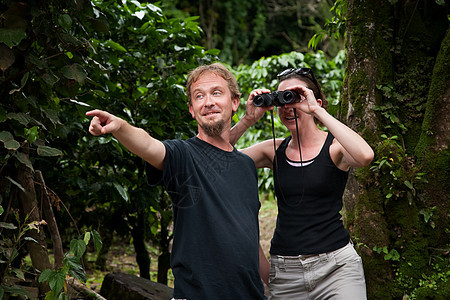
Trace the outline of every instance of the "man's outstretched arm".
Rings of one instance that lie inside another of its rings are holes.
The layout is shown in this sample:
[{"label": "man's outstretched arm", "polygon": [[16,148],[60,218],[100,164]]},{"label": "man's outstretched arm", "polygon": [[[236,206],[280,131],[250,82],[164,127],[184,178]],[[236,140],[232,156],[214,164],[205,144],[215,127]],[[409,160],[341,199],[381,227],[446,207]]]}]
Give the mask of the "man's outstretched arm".
[{"label": "man's outstretched arm", "polygon": [[165,151],[165,147],[162,142],[150,136],[145,130],[133,126],[124,120],[105,111],[99,110],[87,111],[86,116],[93,117],[90,124],[89,131],[92,135],[97,136],[110,133],[123,145],[130,151],[143,159],[159,170],[162,170],[164,165]]}]

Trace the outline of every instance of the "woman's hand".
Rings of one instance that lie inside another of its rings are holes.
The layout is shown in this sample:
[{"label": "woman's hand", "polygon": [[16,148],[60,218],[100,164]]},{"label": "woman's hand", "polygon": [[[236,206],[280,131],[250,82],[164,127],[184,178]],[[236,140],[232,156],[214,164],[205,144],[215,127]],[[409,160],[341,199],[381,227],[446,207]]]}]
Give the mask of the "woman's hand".
[{"label": "woman's hand", "polygon": [[320,99],[316,99],[312,90],[306,87],[299,85],[289,89],[295,91],[299,94],[300,98],[300,102],[293,103],[285,105],[286,108],[295,108],[303,112],[311,115],[315,114],[316,111],[322,107],[322,100]]},{"label": "woman's hand", "polygon": [[254,97],[261,94],[266,93],[270,93],[270,90],[266,89],[256,89],[251,92],[247,101],[246,111],[244,116],[230,131],[230,144],[234,146],[244,132],[253,125],[263,116],[265,112],[269,110],[273,110],[273,106],[267,107],[258,107],[254,106],[253,101]]},{"label": "woman's hand", "polygon": [[258,95],[260,95],[266,93],[270,93],[271,91],[267,89],[256,89],[251,92],[247,101],[246,111],[244,117],[247,123],[252,125],[254,124],[263,116],[265,112],[269,110],[273,110],[273,106],[263,107],[256,107],[253,103],[253,99]]}]

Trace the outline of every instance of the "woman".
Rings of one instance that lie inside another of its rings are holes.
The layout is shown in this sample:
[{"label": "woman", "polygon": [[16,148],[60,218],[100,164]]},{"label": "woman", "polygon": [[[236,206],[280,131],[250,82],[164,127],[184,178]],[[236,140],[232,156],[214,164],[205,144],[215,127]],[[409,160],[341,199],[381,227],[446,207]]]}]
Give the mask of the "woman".
[{"label": "woman", "polygon": [[[342,197],[350,168],[367,166],[373,159],[374,154],[370,146],[355,132],[326,112],[327,102],[311,70],[307,68],[285,70],[278,75],[279,81],[278,91],[292,90],[298,93],[300,101],[280,106],[278,112],[281,121],[292,134],[284,140],[268,140],[242,150],[254,160],[257,168],[273,168],[278,208],[277,225],[271,242],[270,255],[270,276],[269,281],[270,299],[366,299],[365,279],[361,259],[354,249],[348,232],[341,221]],[[265,111],[273,108],[254,107],[252,103],[254,96],[270,91],[263,89],[252,91],[248,101],[246,115],[232,130],[232,135],[235,140],[261,117]],[[267,283],[268,263],[260,259],[262,279]],[[321,130],[317,124],[325,126],[329,132]]]}]

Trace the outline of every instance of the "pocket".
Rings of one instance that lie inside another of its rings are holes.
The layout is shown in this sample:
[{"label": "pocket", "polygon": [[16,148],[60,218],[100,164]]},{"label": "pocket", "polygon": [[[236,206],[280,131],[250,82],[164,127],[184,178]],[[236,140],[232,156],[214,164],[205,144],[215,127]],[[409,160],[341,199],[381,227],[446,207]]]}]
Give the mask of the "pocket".
[{"label": "pocket", "polygon": [[362,264],[362,260],[361,258],[354,248],[352,244],[348,243],[350,244],[348,244],[342,248],[335,251],[334,251],[333,255],[335,259],[337,265],[340,266],[347,264],[352,264],[354,263],[363,265]]},{"label": "pocket", "polygon": [[279,268],[278,263],[275,263],[273,259],[271,259],[270,264],[269,282],[269,285],[276,279],[279,273]]}]

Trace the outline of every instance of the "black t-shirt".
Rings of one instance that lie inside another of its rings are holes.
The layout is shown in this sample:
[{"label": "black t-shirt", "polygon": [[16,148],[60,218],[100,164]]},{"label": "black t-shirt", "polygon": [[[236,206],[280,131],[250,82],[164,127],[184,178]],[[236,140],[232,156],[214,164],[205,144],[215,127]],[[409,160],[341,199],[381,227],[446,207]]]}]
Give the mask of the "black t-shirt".
[{"label": "black t-shirt", "polygon": [[338,249],[346,245],[349,241],[349,233],[344,227],[341,219],[342,197],[348,177],[348,173],[337,168],[331,159],[329,152],[329,148],[334,138],[329,132],[326,140],[318,156],[311,160],[303,162],[303,166],[298,162],[290,161],[285,154],[285,150],[292,136],[282,142],[276,152],[277,163],[274,162],[274,177],[278,208],[277,224],[271,244],[270,254],[292,256],[324,253]]},{"label": "black t-shirt", "polygon": [[174,236],[171,257],[171,265],[175,280],[174,298],[193,299],[265,299],[263,286],[259,274],[259,234],[258,213],[260,205],[258,194],[256,169],[252,160],[246,155],[239,152],[235,149],[231,152],[224,151],[195,137],[185,141],[179,140],[165,141],[166,155],[162,172],[150,166],[148,174],[149,184],[163,184],[172,199],[174,222]]}]

